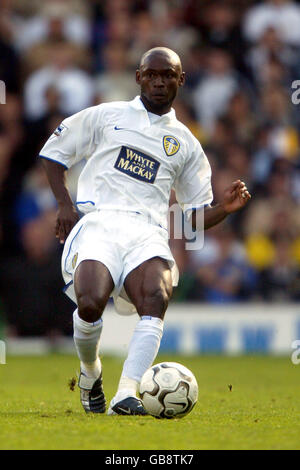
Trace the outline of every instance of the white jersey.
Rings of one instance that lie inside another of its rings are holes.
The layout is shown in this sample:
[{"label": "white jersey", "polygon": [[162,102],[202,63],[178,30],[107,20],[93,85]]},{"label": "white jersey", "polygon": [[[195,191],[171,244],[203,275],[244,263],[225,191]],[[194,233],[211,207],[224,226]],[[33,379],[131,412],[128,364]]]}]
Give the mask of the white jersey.
[{"label": "white jersey", "polygon": [[177,201],[184,211],[186,206],[197,208],[210,204],[212,200],[211,177],[211,169],[205,154],[199,142],[185,126],[177,120],[173,109],[168,113],[161,116],[150,116],[138,95],[134,100],[127,102],[111,102],[88,108],[66,119],[62,123],[50,137],[40,152],[40,156],[58,162],[68,168],[83,159],[87,161],[79,177],[76,203],[80,211],[85,213],[102,209],[135,211],[148,216],[156,223],[166,228],[170,194],[172,188],[175,189]]}]

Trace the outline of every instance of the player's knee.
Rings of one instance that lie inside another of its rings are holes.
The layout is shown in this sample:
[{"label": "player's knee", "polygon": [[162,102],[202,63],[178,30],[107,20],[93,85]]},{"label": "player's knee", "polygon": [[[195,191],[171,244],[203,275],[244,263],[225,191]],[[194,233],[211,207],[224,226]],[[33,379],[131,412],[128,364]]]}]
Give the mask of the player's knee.
[{"label": "player's knee", "polygon": [[144,310],[148,310],[150,308],[152,314],[156,313],[160,316],[165,313],[168,306],[169,300],[171,296],[171,290],[164,287],[160,287],[150,291],[146,293],[143,304]]},{"label": "player's knee", "polygon": [[105,307],[105,302],[100,298],[93,297],[89,295],[79,295],[77,299],[78,307],[78,313],[79,317],[85,321],[92,323],[98,320],[101,316]]}]

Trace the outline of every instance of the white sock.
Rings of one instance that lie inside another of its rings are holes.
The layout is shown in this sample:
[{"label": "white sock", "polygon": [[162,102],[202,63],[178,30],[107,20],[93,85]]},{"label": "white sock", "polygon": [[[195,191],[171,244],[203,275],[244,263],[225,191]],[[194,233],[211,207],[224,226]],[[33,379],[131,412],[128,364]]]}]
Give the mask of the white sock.
[{"label": "white sock", "polygon": [[152,364],[158,352],[163,332],[163,320],[155,317],[147,316],[143,316],[136,325],[129,347],[128,357],[124,363],[123,369],[116,397],[115,396],[117,402],[129,396],[136,396],[139,384],[143,375]]},{"label": "white sock", "polygon": [[98,378],[101,372],[101,362],[99,356],[100,336],[101,336],[103,321],[100,319],[93,323],[86,322],[79,317],[77,309],[76,309],[73,315],[73,321],[74,333],[73,337],[78,356],[80,360],[80,364],[81,372],[88,377]]}]

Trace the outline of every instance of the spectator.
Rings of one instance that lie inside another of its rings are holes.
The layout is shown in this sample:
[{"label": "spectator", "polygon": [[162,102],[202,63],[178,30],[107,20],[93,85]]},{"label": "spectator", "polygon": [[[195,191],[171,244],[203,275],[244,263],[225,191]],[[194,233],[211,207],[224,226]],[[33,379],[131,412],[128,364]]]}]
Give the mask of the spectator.
[{"label": "spectator", "polygon": [[169,5],[157,14],[153,18],[162,43],[162,44],[175,50],[182,58],[186,55],[192,47],[199,43],[201,38],[199,32],[193,27],[185,23],[182,13],[182,7],[176,5],[170,5],[166,1],[165,5]]},{"label": "spectator", "polygon": [[268,180],[267,191],[267,197],[260,197],[253,201],[246,215],[244,223],[244,234],[247,236],[254,234],[264,234],[270,237],[276,233],[277,235],[281,234],[288,235],[293,238],[300,233],[300,215],[296,201],[292,198],[290,190],[291,186],[291,172],[285,171],[274,171]]},{"label": "spectator", "polygon": [[132,26],[132,30],[134,33],[131,39],[131,42],[129,50],[129,57],[130,63],[135,69],[138,64],[143,53],[149,49],[156,46],[161,45],[165,45],[163,42],[156,25],[149,11],[140,11],[135,14],[132,20],[133,24]]},{"label": "spectator", "polygon": [[16,208],[15,208],[17,224],[21,230],[25,224],[41,216],[45,213],[56,211],[56,201],[51,190],[41,163],[39,161],[27,174],[25,178],[24,177],[23,189],[17,201]]},{"label": "spectator", "polygon": [[53,233],[53,226],[55,219],[55,213],[48,212],[25,223],[22,228],[21,240],[24,254],[3,259],[0,275],[0,287],[8,326],[10,334],[26,336],[38,336],[42,335],[55,336],[63,334],[71,334],[72,328],[71,320],[73,307],[61,290],[63,286],[60,274],[60,257]]},{"label": "spectator", "polygon": [[286,89],[284,87],[277,85],[271,85],[270,86],[261,90],[261,99],[260,103],[261,109],[261,115],[260,119],[261,123],[268,124],[272,126],[278,126],[283,125],[292,124],[293,118],[293,110],[291,101]]},{"label": "spectator", "polygon": [[232,58],[228,53],[220,49],[213,49],[207,52],[207,61],[206,74],[195,89],[194,96],[195,104],[194,104],[197,117],[202,126],[210,133],[213,129],[216,119],[226,112],[229,101],[238,90],[240,85],[238,77],[232,66]]},{"label": "spectator", "polygon": [[5,13],[0,5],[0,76],[1,80],[5,83],[7,92],[15,93],[19,91],[19,83],[20,63],[18,55],[13,45],[10,40],[11,34],[10,26],[6,20]]},{"label": "spectator", "polygon": [[14,33],[15,37],[14,41],[18,50],[24,52],[35,44],[42,42],[46,39],[58,40],[63,40],[82,45],[88,45],[90,41],[90,32],[88,19],[84,15],[76,13],[73,8],[73,2],[68,0],[61,1],[57,0],[47,1],[39,4],[35,15],[31,16],[22,20],[21,27],[16,27]]},{"label": "spectator", "polygon": [[104,70],[103,72],[96,76],[95,89],[96,87],[96,102],[100,103],[105,102],[127,100],[133,99],[138,93],[138,88],[135,82],[134,75],[134,71],[130,70],[127,57],[126,49],[122,43],[114,42],[104,48],[103,58]]},{"label": "spectator", "polygon": [[270,137],[270,127],[266,126],[263,126],[258,129],[254,139],[255,145],[253,152],[251,163],[251,178],[256,188],[261,185],[261,186],[268,182],[268,178],[269,178],[275,157],[272,150],[268,144]]},{"label": "spectator", "polygon": [[214,235],[207,238],[204,249],[198,253],[198,257],[194,256],[194,268],[196,271],[196,282],[195,291],[200,287],[199,291],[202,292],[203,300],[214,303],[229,303],[236,302],[248,299],[254,291],[256,284],[256,278],[255,271],[252,269],[247,261],[246,254],[241,243],[236,240],[233,232],[228,225],[227,228],[220,231],[214,231]]},{"label": "spectator", "polygon": [[300,298],[299,290],[300,276],[300,268],[293,257],[291,249],[291,240],[283,238],[279,238],[274,241],[274,256],[271,264],[260,272],[260,285],[264,288],[261,288],[261,295],[264,300],[275,302],[286,302],[290,300],[299,300]]},{"label": "spectator", "polygon": [[[264,32],[258,42],[254,44],[246,54],[246,62],[251,71],[252,77],[257,87],[263,86],[266,84],[271,84],[275,78],[275,83],[278,82],[287,85],[290,79],[290,73],[292,69],[298,61],[298,54],[288,45],[283,42],[282,41],[276,29],[269,27]],[[275,64],[277,67],[277,75],[279,72],[279,77],[269,77],[265,75],[268,73],[268,66],[274,67]]]},{"label": "spectator", "polygon": [[300,31],[299,27],[300,21],[300,7],[296,2],[289,0],[265,0],[257,5],[250,7],[244,19],[243,29],[245,37],[248,41],[255,42],[259,40],[267,29],[271,27],[277,31],[282,41],[293,46],[300,46]]},{"label": "spectator", "polygon": [[228,120],[230,128],[234,130],[234,134],[233,138],[239,142],[243,142],[244,144],[249,145],[255,140],[255,135],[257,128],[257,120],[254,111],[255,108],[254,103],[251,103],[250,96],[244,92],[245,91],[240,90],[232,97],[228,105],[226,116]]},{"label": "spectator", "polygon": [[231,171],[233,176],[233,180],[240,179],[244,180],[248,185],[248,180],[250,183],[250,157],[248,152],[245,146],[236,141],[228,146],[224,149],[224,155],[225,165],[227,169]]},{"label": "spectator", "polygon": [[235,65],[240,71],[244,70],[244,39],[241,33],[240,24],[238,20],[238,10],[231,4],[224,2],[217,1],[207,2],[202,15],[201,28],[202,38],[205,43],[211,47],[221,48],[229,52],[233,57]]},{"label": "spectator", "polygon": [[10,160],[11,160],[12,152],[12,146],[10,142],[8,137],[4,135],[0,135],[0,191],[2,188],[3,183],[9,172]]},{"label": "spectator", "polygon": [[0,130],[8,139],[11,145],[12,152],[23,142],[24,135],[24,131],[22,117],[22,103],[20,98],[18,94],[6,93],[6,101],[5,105],[0,105]]},{"label": "spectator", "polygon": [[54,88],[59,95],[59,110],[64,115],[71,115],[93,104],[94,96],[94,86],[93,82],[88,74],[78,68],[74,62],[74,50],[71,44],[59,41],[53,44],[51,50],[51,59],[49,65],[42,68],[34,72],[27,80],[24,87],[25,101],[25,113],[28,119],[35,120],[42,118],[49,110],[47,104],[46,94],[50,87]]}]

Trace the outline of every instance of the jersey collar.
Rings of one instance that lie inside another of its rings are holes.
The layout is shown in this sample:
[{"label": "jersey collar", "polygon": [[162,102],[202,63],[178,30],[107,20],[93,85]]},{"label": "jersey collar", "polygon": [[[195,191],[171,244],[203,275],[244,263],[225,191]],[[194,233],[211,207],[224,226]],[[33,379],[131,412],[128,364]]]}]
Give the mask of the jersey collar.
[{"label": "jersey collar", "polygon": [[[130,100],[130,104],[134,109],[138,110],[147,111],[142,101],[141,100],[139,95],[138,94],[131,102]],[[168,113],[161,115],[161,118],[168,118],[169,120],[176,119],[176,114],[174,109],[172,107],[171,109]]]}]

